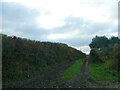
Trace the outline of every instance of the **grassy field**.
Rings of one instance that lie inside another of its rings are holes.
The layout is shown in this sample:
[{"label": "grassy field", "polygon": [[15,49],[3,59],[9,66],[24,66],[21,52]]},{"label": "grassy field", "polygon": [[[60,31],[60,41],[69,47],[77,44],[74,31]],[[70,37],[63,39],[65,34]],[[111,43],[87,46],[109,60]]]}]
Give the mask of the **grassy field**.
[{"label": "grassy field", "polygon": [[80,72],[83,62],[83,60],[79,59],[81,60],[78,60],[66,70],[65,71],[63,74],[62,80],[67,81],[73,79],[77,74],[78,73]]},{"label": "grassy field", "polygon": [[100,63],[98,64],[91,64],[90,67],[90,73],[91,77],[95,80],[104,81],[113,80],[117,80],[119,75],[120,75],[120,72],[113,70],[109,68],[107,63]]}]

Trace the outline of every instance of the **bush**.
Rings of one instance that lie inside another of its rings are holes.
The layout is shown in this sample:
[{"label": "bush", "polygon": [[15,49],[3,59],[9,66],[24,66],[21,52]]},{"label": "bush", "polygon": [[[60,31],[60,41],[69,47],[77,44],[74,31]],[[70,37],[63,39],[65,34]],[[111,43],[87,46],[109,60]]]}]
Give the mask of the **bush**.
[{"label": "bush", "polygon": [[115,44],[113,47],[112,51],[111,52],[111,61],[110,68],[117,70],[120,70],[120,45],[119,44]]},{"label": "bush", "polygon": [[102,61],[99,56],[96,50],[92,49],[90,52],[90,59],[93,63],[97,63],[102,62]]},{"label": "bush", "polygon": [[[18,79],[22,79],[26,78],[25,74],[33,74],[33,72],[36,73],[40,74],[43,70],[44,72],[46,68],[47,70],[50,66],[52,67],[54,65],[65,62],[68,63],[72,60],[73,61],[74,61],[81,58],[85,57],[85,54],[80,51],[77,50],[65,44],[59,43],[44,42],[36,41],[29,40],[20,38],[13,36],[15,37],[9,37],[5,35],[2,35],[2,51],[3,49],[2,56],[2,62],[3,68],[2,66],[3,72],[3,83],[9,81],[17,80]],[[23,78],[18,78],[21,77]]]}]

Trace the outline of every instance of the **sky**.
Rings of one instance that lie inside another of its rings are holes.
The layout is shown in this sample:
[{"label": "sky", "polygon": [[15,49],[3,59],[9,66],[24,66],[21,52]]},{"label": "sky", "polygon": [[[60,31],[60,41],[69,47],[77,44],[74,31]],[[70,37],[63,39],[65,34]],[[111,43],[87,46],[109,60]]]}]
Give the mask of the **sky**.
[{"label": "sky", "polygon": [[118,36],[118,0],[1,0],[0,3],[0,33],[1,33],[9,35],[13,35],[33,40],[44,41],[56,42],[65,43],[70,46],[82,51],[88,54],[90,50],[89,45],[93,37],[97,36],[95,35],[102,36],[104,35],[108,37],[114,36]]}]

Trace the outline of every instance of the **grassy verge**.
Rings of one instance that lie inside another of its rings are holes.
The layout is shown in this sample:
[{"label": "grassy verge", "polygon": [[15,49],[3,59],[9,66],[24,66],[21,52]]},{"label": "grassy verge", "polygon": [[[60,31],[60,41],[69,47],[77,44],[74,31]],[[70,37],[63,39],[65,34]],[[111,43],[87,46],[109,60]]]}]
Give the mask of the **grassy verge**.
[{"label": "grassy verge", "polygon": [[66,70],[65,71],[63,74],[62,79],[62,80],[67,81],[73,79],[77,74],[78,72],[79,74],[79,70],[80,71],[82,66],[83,60],[78,60]]},{"label": "grassy verge", "polygon": [[98,64],[91,64],[90,67],[90,73],[91,77],[95,80],[103,81],[114,80],[118,80],[118,76],[120,75],[120,72],[113,70],[108,67],[107,63],[100,63]]}]

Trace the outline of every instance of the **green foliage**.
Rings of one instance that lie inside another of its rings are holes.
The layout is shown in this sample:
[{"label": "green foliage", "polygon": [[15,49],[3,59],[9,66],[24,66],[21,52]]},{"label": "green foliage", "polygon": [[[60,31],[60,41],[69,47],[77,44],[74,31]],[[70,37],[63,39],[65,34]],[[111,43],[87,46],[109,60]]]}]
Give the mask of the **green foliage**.
[{"label": "green foliage", "polygon": [[99,64],[91,64],[90,67],[90,73],[91,77],[95,80],[103,81],[114,80],[118,80],[119,78],[120,72],[119,72],[115,70],[110,69],[108,64],[106,63],[103,63]]},{"label": "green foliage", "polygon": [[110,66],[111,68],[116,70],[120,70],[120,44],[115,44],[112,49],[111,53],[110,54],[110,59],[111,57],[110,62]]},{"label": "green foliage", "polygon": [[[120,70],[120,62],[119,64],[120,60],[120,49],[119,51],[120,45],[120,39],[117,37],[112,37],[108,39],[107,37],[103,36],[95,36],[97,37],[93,38],[91,43],[89,44],[90,48],[95,50],[94,53],[91,49],[90,57],[91,56],[93,61],[97,60],[99,57],[102,61],[107,62],[107,61],[111,62],[110,66],[108,67],[112,67],[111,68],[116,70]],[[92,53],[94,54],[91,54]]]},{"label": "green foliage", "polygon": [[116,44],[120,43],[120,39],[118,37],[114,37],[114,36],[110,38],[110,43],[112,44]]},{"label": "green foliage", "polygon": [[77,60],[74,64],[69,67],[63,74],[62,80],[63,79],[65,81],[67,81],[73,79],[77,74],[78,73],[80,72],[83,62],[83,60]]},{"label": "green foliage", "polygon": [[75,50],[77,49],[72,48],[65,44],[59,43],[44,42],[34,41],[13,36],[13,37],[5,35],[2,35],[2,62],[3,68],[2,66],[3,72],[3,83],[6,82],[19,80],[26,79],[28,75],[33,76],[37,74],[39,74],[52,66],[53,66],[59,63],[65,62],[69,62],[77,60],[77,59],[85,57],[85,54],[80,51]]},{"label": "green foliage", "polygon": [[98,48],[96,49],[100,48],[103,48],[108,46],[109,42],[108,38],[104,36],[101,37],[97,36],[94,38],[93,38],[91,43],[89,44],[90,48]]},{"label": "green foliage", "polygon": [[99,56],[96,50],[92,49],[90,52],[90,59],[93,63],[97,63],[102,62],[102,61]]},{"label": "green foliage", "polygon": [[92,39],[92,41],[89,45],[92,50],[91,49],[90,55],[91,59],[93,62],[97,62],[98,60],[101,61],[98,59],[102,59],[100,60],[105,62],[103,63],[92,63],[90,66],[90,73],[91,77],[95,80],[102,81],[106,81],[119,80],[120,74],[120,62],[119,64],[120,60],[120,39],[117,37],[113,37],[109,38],[109,39],[104,36],[98,37],[97,35],[96,37]]}]

